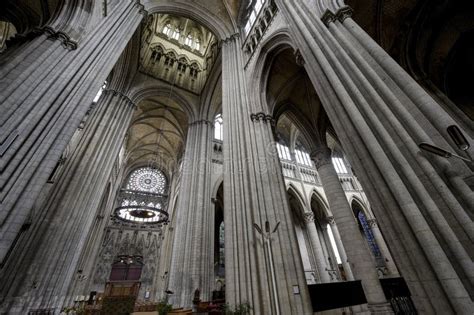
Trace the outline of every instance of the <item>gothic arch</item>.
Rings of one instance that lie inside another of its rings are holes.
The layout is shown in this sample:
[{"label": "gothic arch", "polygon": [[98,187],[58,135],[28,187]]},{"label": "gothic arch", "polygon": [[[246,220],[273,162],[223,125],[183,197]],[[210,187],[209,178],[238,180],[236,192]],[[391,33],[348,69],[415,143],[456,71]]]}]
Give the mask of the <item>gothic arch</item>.
[{"label": "gothic arch", "polygon": [[287,193],[291,193],[298,199],[302,206],[303,207],[307,207],[307,203],[302,193],[297,189],[293,183],[288,183],[287,186],[286,191],[287,189]]},{"label": "gothic arch", "polygon": [[168,84],[158,85],[156,80],[144,80],[144,82],[139,83],[131,88],[130,97],[133,103],[138,104],[143,101],[150,98],[155,96],[168,98],[177,103],[183,110],[188,117],[188,121],[193,121],[197,119],[196,106],[195,100],[193,100],[194,96],[189,95],[185,95],[185,93],[175,89],[171,91],[171,90]]},{"label": "gothic arch", "polygon": [[286,116],[290,121],[297,129],[299,133],[299,137],[306,146],[306,148],[310,151],[314,150],[319,145],[321,141],[321,137],[318,131],[314,128],[312,124],[304,114],[300,111],[298,107],[290,103],[286,102],[282,102],[275,107],[273,114],[274,119],[278,122],[281,117]]},{"label": "gothic arch", "polygon": [[324,219],[332,215],[330,212],[329,207],[319,192],[314,189],[311,191],[310,198],[311,211],[315,212],[312,206],[312,202],[315,201],[319,207],[319,213],[314,213],[316,218],[320,219]]},{"label": "gothic arch", "polygon": [[201,96],[201,100],[199,116],[209,121],[213,121],[215,117],[218,113],[222,111],[222,70],[222,54],[218,54],[218,56],[214,64],[210,74],[204,87]]},{"label": "gothic arch", "polygon": [[270,37],[264,40],[260,45],[259,51],[255,55],[255,62],[254,60],[255,67],[251,72],[250,78],[253,78],[250,86],[253,90],[251,95],[255,95],[256,99],[254,101],[261,104],[268,113],[273,112],[273,108],[270,108],[270,104],[267,104],[267,86],[271,68],[270,65],[272,65],[275,58],[281,52],[287,49],[296,50],[295,46],[291,39],[288,29],[283,29],[276,32]]},{"label": "gothic arch", "polygon": [[371,213],[367,207],[366,207],[364,202],[363,202],[356,196],[352,196],[350,200],[350,205],[356,219],[357,220],[358,211],[356,214],[356,209],[363,212],[366,217],[368,219],[372,217]]},{"label": "gothic arch", "polygon": [[[219,18],[217,12],[212,12],[193,2],[189,1],[182,2],[177,5],[172,1],[159,1],[149,0],[144,3],[145,8],[150,14],[155,13],[165,13],[185,17],[203,25],[210,30],[221,40],[226,38],[235,33],[232,23],[229,16],[225,19]],[[224,11],[227,16],[227,12],[224,7]]]},{"label": "gothic arch", "polygon": [[212,190],[212,195],[211,193],[212,198],[216,198],[219,191],[221,185],[223,185],[224,177],[224,175],[222,174],[220,174],[217,180],[216,180]]},{"label": "gothic arch", "polygon": [[293,216],[297,221],[299,225],[303,225],[305,209],[306,205],[303,198],[301,196],[295,187],[291,184],[290,184],[287,189],[288,203],[289,201],[290,208],[290,212],[291,210]]}]

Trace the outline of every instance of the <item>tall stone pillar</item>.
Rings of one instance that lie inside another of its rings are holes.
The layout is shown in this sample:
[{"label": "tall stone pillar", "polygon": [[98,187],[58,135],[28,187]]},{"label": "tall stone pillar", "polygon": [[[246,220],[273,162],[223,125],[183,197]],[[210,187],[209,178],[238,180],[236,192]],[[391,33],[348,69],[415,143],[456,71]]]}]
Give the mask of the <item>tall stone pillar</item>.
[{"label": "tall stone pillar", "polygon": [[179,192],[176,221],[171,223],[174,227],[174,240],[169,282],[169,289],[173,291],[172,301],[175,306],[190,307],[192,303],[194,291],[199,288],[201,300],[206,301],[210,299],[213,282],[213,260],[214,250],[212,241],[214,230],[214,220],[211,220],[212,209],[211,202],[211,170],[213,127],[213,122],[206,120],[197,120],[189,124],[183,163],[181,185]]},{"label": "tall stone pillar", "polygon": [[316,260],[317,267],[320,280],[321,283],[326,283],[331,281],[329,274],[327,270],[327,264],[321,243],[315,223],[314,213],[310,212],[304,213],[304,219],[306,226],[310,239],[310,241]]},{"label": "tall stone pillar", "polygon": [[347,256],[344,246],[342,242],[340,234],[334,219],[334,217],[330,216],[332,217],[327,217],[327,220],[330,226],[336,245],[346,276],[347,280],[351,281],[354,280],[354,276],[350,265]]},{"label": "tall stone pillar", "polygon": [[[305,62],[305,68],[352,165],[359,176],[381,226],[386,233],[401,274],[407,281],[417,308],[420,312],[469,314],[474,307],[471,294],[474,278],[474,223],[472,217],[474,206],[474,193],[466,182],[473,174],[472,169],[463,161],[456,159],[446,159],[421,152],[417,144],[427,142],[454,151],[460,151],[447,134],[447,126],[459,124],[431,97],[386,53],[357,25],[350,18],[350,10],[342,1],[308,0],[297,0],[292,2],[276,0],[281,13],[285,16],[294,40]],[[463,131],[471,144],[470,153],[474,152],[472,130],[467,129]]]},{"label": "tall stone pillar", "polygon": [[[222,53],[223,67],[222,71],[223,89],[224,148],[225,254],[226,301],[232,305],[249,302],[255,314],[313,314],[306,284],[303,267],[293,226],[280,164],[275,150],[271,125],[273,119],[264,113],[262,104],[250,102],[249,88],[245,74],[240,37],[236,34],[223,41]],[[255,223],[265,231],[265,221],[269,222],[271,232],[279,222],[279,227],[271,236],[271,248],[269,254],[261,234],[253,227]]]},{"label": "tall stone pillar", "polygon": [[368,219],[367,222],[371,229],[374,236],[375,241],[380,250],[385,262],[385,266],[390,276],[399,276],[399,274],[390,252],[387,246],[380,230],[377,223],[377,219]]},{"label": "tall stone pillar", "polygon": [[81,274],[77,267],[92,226],[97,219],[100,204],[115,162],[125,137],[135,106],[128,98],[119,92],[109,90],[104,92],[88,121],[82,137],[71,157],[66,160],[64,168],[47,199],[33,218],[33,224],[24,245],[18,247],[10,262],[2,272],[1,289],[5,310],[12,313],[25,314],[32,308],[59,308],[63,306],[70,284]]},{"label": "tall stone pillar", "polygon": [[82,38],[75,42],[68,33],[81,34],[81,31],[73,31],[72,27],[87,15],[86,10],[76,4],[63,4],[75,12],[64,11],[44,33],[18,49],[17,54],[10,59],[0,62],[0,133],[0,261],[2,261],[18,233],[41,190],[96,94],[110,72],[143,18],[143,6],[137,1],[122,0],[118,2],[108,16],[104,18]]},{"label": "tall stone pillar", "polygon": [[331,160],[331,151],[327,148],[322,148],[311,153],[311,157],[318,171],[329,206],[340,232],[340,236],[345,249],[355,279],[360,279],[370,308],[376,311],[389,313],[391,308],[387,302],[377,275],[374,262],[365,241],[362,237],[345,194]]}]

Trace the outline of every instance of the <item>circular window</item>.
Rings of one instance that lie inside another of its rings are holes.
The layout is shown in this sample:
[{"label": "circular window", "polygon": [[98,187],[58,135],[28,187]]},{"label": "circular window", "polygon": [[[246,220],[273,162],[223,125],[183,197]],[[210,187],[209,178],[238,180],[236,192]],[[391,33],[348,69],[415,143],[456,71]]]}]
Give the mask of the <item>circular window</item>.
[{"label": "circular window", "polygon": [[129,177],[127,188],[131,190],[148,192],[162,194],[165,192],[166,182],[166,178],[162,172],[153,168],[147,167],[135,170]]}]

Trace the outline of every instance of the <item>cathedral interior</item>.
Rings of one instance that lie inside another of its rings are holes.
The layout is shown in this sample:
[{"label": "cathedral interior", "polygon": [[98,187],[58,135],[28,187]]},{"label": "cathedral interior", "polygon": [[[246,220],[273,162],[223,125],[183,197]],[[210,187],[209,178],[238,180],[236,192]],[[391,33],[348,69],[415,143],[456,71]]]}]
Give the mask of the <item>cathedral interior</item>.
[{"label": "cathedral interior", "polygon": [[474,314],[474,91],[474,2],[456,0],[6,0],[0,4],[0,314],[42,315],[71,314],[264,314]]}]

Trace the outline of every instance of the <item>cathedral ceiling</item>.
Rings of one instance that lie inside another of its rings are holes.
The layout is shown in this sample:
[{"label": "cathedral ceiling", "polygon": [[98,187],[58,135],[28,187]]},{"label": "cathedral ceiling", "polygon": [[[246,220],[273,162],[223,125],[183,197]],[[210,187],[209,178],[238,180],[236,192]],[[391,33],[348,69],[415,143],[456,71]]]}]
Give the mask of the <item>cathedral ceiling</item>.
[{"label": "cathedral ceiling", "polygon": [[424,0],[345,0],[354,10],[354,19],[365,30],[396,60],[413,76],[421,81],[426,82],[428,88],[435,89],[444,93],[467,115],[474,119],[474,100],[469,83],[458,78],[471,77],[474,73],[474,63],[472,39],[474,32],[474,1]]},{"label": "cathedral ceiling", "polygon": [[233,3],[237,0],[141,0],[148,12],[152,13],[161,12],[185,17],[193,20],[210,29],[219,39],[223,39],[235,33],[235,21],[233,17],[235,11],[234,7],[239,4]]},{"label": "cathedral ceiling", "polygon": [[417,3],[422,1],[412,0],[346,0],[345,3],[354,9],[354,13],[353,18],[366,32],[387,50],[391,49],[395,43],[397,37],[402,30],[406,22],[406,19],[412,10],[416,7]]},{"label": "cathedral ceiling", "polygon": [[17,31],[21,34],[33,29],[33,28],[43,26],[55,13],[61,2],[60,0],[16,0],[14,1],[2,1],[0,13],[0,21],[4,21],[12,23],[15,27]]},{"label": "cathedral ceiling", "polygon": [[140,59],[139,68],[141,72],[158,79],[163,80],[195,93],[199,94],[205,84],[219,53],[217,37],[205,27],[194,21],[189,19],[168,14],[161,14],[155,13],[149,17],[143,31],[141,47],[140,48]]},{"label": "cathedral ceiling", "polygon": [[154,97],[143,101],[139,104],[132,121],[126,146],[127,152],[127,163],[131,167],[147,165],[160,167],[170,174],[183,150],[185,141],[188,123],[188,118],[180,106],[170,99],[159,97]]},{"label": "cathedral ceiling", "polygon": [[305,142],[305,147],[310,148],[310,139],[317,139],[319,134],[318,129],[324,129],[326,117],[318,97],[303,67],[299,66],[296,62],[295,55],[291,49],[286,49],[273,59],[268,77],[266,93],[266,98],[270,109],[275,117],[278,121],[279,130],[286,139],[288,146],[295,141],[295,133],[291,129],[294,124],[301,133],[300,142]]}]

